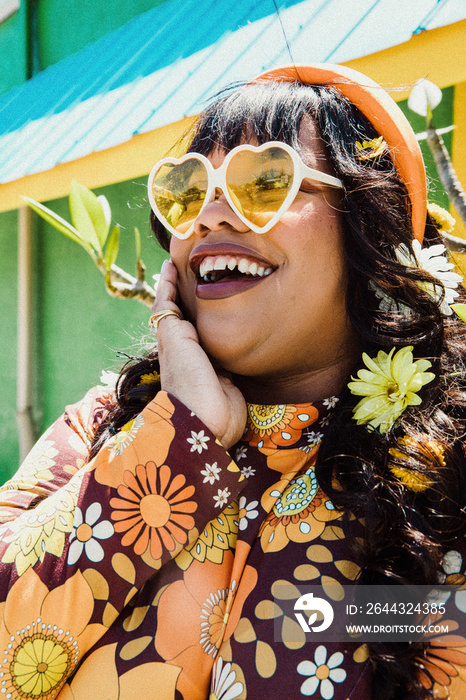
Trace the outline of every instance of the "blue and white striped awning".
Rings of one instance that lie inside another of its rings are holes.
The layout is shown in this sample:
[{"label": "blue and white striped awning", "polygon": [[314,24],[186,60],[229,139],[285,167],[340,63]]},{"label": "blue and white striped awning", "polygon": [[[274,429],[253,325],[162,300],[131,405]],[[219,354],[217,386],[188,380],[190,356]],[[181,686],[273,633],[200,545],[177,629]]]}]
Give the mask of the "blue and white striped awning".
[{"label": "blue and white striped awning", "polygon": [[[237,0],[228,3],[217,0],[169,0],[163,4],[137,17],[122,27],[57,64],[51,66],[27,82],[0,97],[0,183],[6,183],[129,141],[134,135],[145,133],[199,112],[208,97],[232,82],[247,79],[275,65],[316,61],[343,62],[405,42],[414,34],[458,21],[466,17],[465,0],[310,0],[281,0],[279,16],[275,10],[273,0]],[[291,57],[284,36],[291,48]]]}]

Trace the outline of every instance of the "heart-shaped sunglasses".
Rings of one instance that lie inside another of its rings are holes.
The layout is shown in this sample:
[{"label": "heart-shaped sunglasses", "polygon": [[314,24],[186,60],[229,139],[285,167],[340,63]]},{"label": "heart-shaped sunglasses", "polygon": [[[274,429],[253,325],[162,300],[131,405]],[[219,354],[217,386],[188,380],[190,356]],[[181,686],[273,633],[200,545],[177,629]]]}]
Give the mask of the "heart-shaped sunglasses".
[{"label": "heart-shaped sunglasses", "polygon": [[178,159],[169,157],[160,160],[151,171],[148,181],[148,196],[154,214],[171,233],[180,239],[186,239],[192,234],[195,221],[203,207],[215,199],[216,188],[221,188],[233,212],[254,232],[265,233],[271,229],[288,209],[297,195],[303,179],[307,178],[337,188],[344,188],[340,179],[306,166],[297,152],[290,146],[281,142],[268,142],[260,146],[240,145],[230,151],[219,168],[214,169],[210,161],[202,154],[188,153]]}]

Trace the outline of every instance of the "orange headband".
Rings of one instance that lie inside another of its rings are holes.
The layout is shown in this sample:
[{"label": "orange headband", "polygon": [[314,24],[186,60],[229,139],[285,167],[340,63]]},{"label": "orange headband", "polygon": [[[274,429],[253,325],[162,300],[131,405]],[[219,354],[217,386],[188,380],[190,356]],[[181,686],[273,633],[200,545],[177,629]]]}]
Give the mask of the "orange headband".
[{"label": "orange headband", "polygon": [[413,130],[400,108],[382,87],[360,72],[343,66],[328,64],[312,64],[304,66],[287,66],[270,70],[258,76],[255,80],[272,80],[286,82],[298,82],[311,85],[328,85],[335,88],[352,102],[370,122],[389,146],[392,159],[400,177],[406,186],[412,207],[412,221],[414,237],[421,242],[424,236],[427,208],[427,190],[425,168],[421,151]]}]

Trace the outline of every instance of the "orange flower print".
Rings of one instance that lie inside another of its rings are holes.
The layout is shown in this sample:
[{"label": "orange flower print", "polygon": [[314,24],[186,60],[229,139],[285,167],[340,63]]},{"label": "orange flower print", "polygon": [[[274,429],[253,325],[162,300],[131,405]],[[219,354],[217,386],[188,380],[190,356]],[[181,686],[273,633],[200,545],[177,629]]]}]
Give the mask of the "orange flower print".
[{"label": "orange flower print", "polygon": [[[79,571],[62,585],[50,591],[30,567],[11,587],[8,603],[0,603],[0,615],[4,621],[0,630],[0,642],[3,653],[0,663],[0,687],[3,698],[53,700],[58,694],[66,679],[73,671],[83,655],[106,630],[102,625],[89,623],[94,607],[94,601],[90,587]],[[79,600],[79,605],[69,604],[72,599]]]},{"label": "orange flower print", "polygon": [[[100,647],[85,659],[78,669],[69,685],[65,684],[58,700],[85,700],[99,698],[103,700],[128,700],[136,697],[140,700],[154,700],[154,688],[157,688],[157,698],[175,698],[177,679],[181,669],[166,663],[154,662],[147,662],[136,666],[124,673],[118,673],[115,657],[117,652],[117,643]],[[105,689],[101,688],[104,683]]]},{"label": "orange flower print", "polygon": [[[164,590],[158,603],[157,630],[155,636],[155,649],[169,663],[183,668],[177,686],[183,696],[192,700],[205,700],[209,690],[208,685],[214,661],[223,642],[227,639],[237,625],[245,601],[257,582],[257,572],[253,567],[246,565],[239,583],[234,580],[230,581],[234,557],[231,551],[225,552],[222,568],[208,561],[200,562],[194,560],[185,572],[182,580],[175,581]],[[197,677],[206,679],[206,688],[200,688],[198,681],[191,678],[190,669],[196,668]],[[176,634],[170,634],[168,630],[176,630]]]},{"label": "orange flower print", "polygon": [[[463,636],[457,635],[446,635],[443,637],[439,637],[429,645],[422,658],[418,659],[420,663],[419,678],[420,682],[426,689],[430,689],[436,684],[443,686],[449,686],[454,678],[459,675],[459,669],[456,667],[463,667],[466,665],[466,640]],[[458,647],[462,648],[465,651],[460,651]],[[464,668],[462,670],[464,675]]]},{"label": "orange flower print", "polygon": [[235,581],[233,581],[231,592],[226,588],[210,594],[205,600],[201,610],[201,624],[200,643],[202,647],[207,654],[211,654],[215,657],[221,644],[223,636],[225,625],[234,595]]},{"label": "orange flower print", "polygon": [[276,500],[267,517],[262,524],[259,533],[263,551],[281,551],[290,541],[297,542],[308,542],[320,536],[325,528],[326,522],[339,518],[340,514],[318,486],[313,465],[305,473],[295,477],[287,484],[286,480],[274,485],[267,490],[262,497],[262,505],[267,512],[271,497]]},{"label": "orange flower print", "polygon": [[192,485],[185,487],[186,479],[184,475],[179,474],[172,478],[171,470],[166,464],[159,467],[152,461],[144,465],[137,465],[134,475],[130,470],[124,473],[125,484],[120,484],[117,490],[119,497],[110,499],[110,505],[113,509],[111,517],[115,522],[115,531],[125,533],[121,541],[123,546],[134,545],[134,552],[139,555],[143,555],[149,547],[151,556],[155,561],[161,558],[164,549],[173,552],[180,549],[187,541],[189,531],[194,527],[195,521],[191,514],[197,510],[197,502],[189,500],[196,488]]},{"label": "orange flower print", "polygon": [[319,415],[317,409],[310,404],[290,405],[266,405],[248,404],[247,429],[242,440],[253,446],[261,448],[272,448],[276,446],[289,446],[295,444],[301,436],[304,429],[315,422]]}]

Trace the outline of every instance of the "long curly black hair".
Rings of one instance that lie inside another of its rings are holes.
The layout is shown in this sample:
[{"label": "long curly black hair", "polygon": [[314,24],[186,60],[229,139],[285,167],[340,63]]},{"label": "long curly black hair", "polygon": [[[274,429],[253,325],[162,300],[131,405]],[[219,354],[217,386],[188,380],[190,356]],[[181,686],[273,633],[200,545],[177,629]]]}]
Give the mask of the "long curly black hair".
[{"label": "long curly black hair", "polygon": [[[409,196],[393,165],[388,148],[374,158],[361,159],[356,143],[379,136],[369,122],[352,103],[331,86],[312,86],[295,83],[260,82],[237,87],[220,95],[200,117],[189,150],[209,155],[215,147],[230,151],[245,138],[265,142],[278,139],[300,150],[299,132],[303,118],[310,117],[318,127],[336,175],[343,181],[345,191],[343,200],[344,242],[348,271],[346,302],[348,316],[366,354],[412,345],[414,357],[430,359],[436,378],[421,390],[422,405],[408,408],[385,436],[356,425],[351,413],[358,399],[346,389],[341,396],[333,424],[322,442],[316,467],[318,481],[338,509],[344,509],[346,534],[361,571],[360,584],[389,583],[436,584],[443,554],[465,533],[466,476],[462,439],[465,428],[465,406],[464,365],[466,326],[455,315],[443,316],[438,303],[425,290],[425,284],[435,281],[427,272],[399,264],[394,250],[403,243],[411,253],[413,236]],[[432,691],[417,680],[420,668],[430,677],[423,663],[425,648],[419,644],[384,645],[375,643],[368,645],[374,668],[373,698],[383,700],[432,697]],[[156,351],[124,366],[117,387],[117,404],[100,427],[92,446],[91,457],[96,454],[107,438],[142,410],[160,387],[159,383],[140,384],[142,375],[159,371]],[[428,214],[423,246],[441,243],[436,225]],[[404,469],[421,484],[417,492],[391,471],[395,465]],[[162,247],[169,250],[169,236],[153,217],[153,229]],[[380,291],[397,302],[398,307],[380,310]],[[353,532],[354,523],[363,521],[366,528],[363,543]],[[459,302],[464,298],[464,290],[460,287]]]}]

